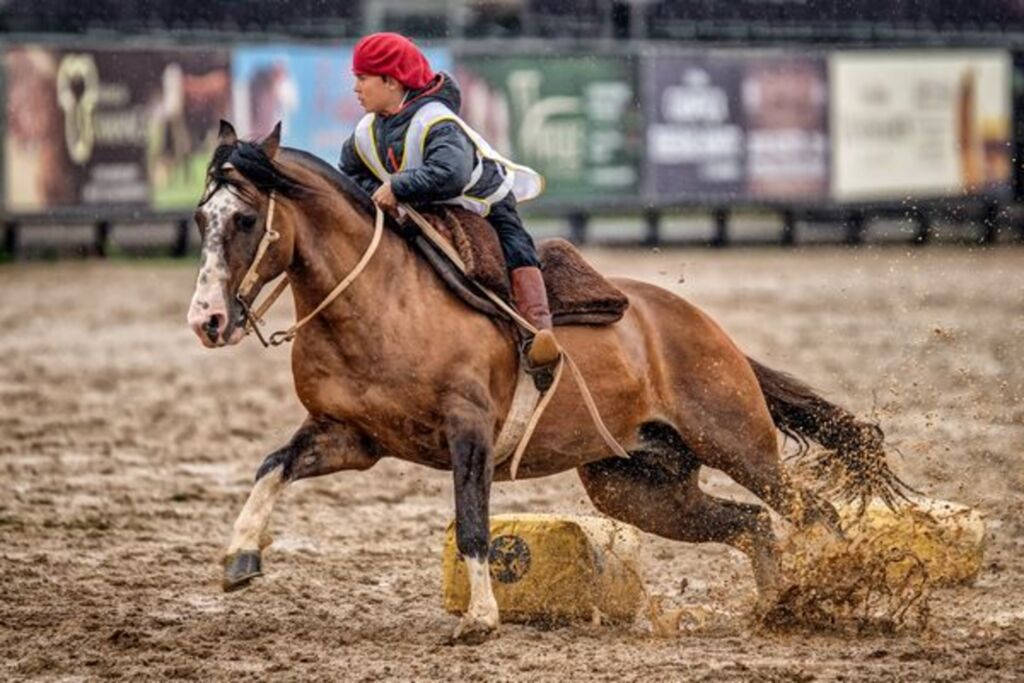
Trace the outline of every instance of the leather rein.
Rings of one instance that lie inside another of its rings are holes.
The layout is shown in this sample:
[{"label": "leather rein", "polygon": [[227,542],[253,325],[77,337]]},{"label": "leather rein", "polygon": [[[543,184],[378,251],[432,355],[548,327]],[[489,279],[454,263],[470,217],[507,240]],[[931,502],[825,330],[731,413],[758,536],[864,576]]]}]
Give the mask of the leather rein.
[{"label": "leather rein", "polygon": [[242,308],[246,321],[245,327],[246,335],[253,331],[265,348],[281,345],[294,339],[298,330],[315,317],[345,291],[365,268],[375,253],[381,241],[384,225],[384,214],[380,207],[376,208],[375,228],[371,242],[354,268],[311,312],[288,328],[271,333],[266,339],[258,327],[263,323],[263,316],[289,285],[288,274],[284,274],[274,289],[256,310],[252,310],[245,300],[259,280],[258,269],[270,245],[280,239],[280,234],[272,228],[276,205],[276,192],[272,191],[270,194],[265,231],[257,249],[254,259],[242,280],[235,298]]}]

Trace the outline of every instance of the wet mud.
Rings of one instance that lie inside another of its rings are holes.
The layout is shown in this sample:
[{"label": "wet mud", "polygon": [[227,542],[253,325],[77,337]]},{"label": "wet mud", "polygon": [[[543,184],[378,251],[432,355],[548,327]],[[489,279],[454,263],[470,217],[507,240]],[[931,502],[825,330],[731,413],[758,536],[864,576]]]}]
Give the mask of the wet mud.
[{"label": "wet mud", "polygon": [[[893,448],[894,469],[925,494],[978,507],[990,529],[985,561],[975,585],[930,590],[926,627],[906,629],[764,631],[749,622],[755,587],[745,557],[727,547],[684,545],[644,535],[645,580],[658,605],[631,625],[503,625],[499,637],[475,648],[445,644],[456,620],[441,607],[441,548],[453,507],[450,475],[389,460],[365,472],[304,481],[286,491],[270,522],[274,543],[264,555],[266,575],[243,592],[221,592],[219,558],[262,456],[287,440],[304,415],[293,394],[287,350],[266,351],[250,340],[233,349],[203,350],[184,323],[196,266],[171,262],[22,264],[0,268],[0,678],[7,680],[669,680],[1021,680],[1024,666],[1024,249],[892,248],[849,250],[588,251],[603,271],[646,279],[683,294],[713,315],[749,355],[808,382],[831,399],[881,423]],[[540,480],[495,486],[493,512],[593,512],[574,472]],[[749,501],[751,497],[718,472],[706,470],[705,488]],[[286,324],[291,312],[283,304],[271,319]]]}]

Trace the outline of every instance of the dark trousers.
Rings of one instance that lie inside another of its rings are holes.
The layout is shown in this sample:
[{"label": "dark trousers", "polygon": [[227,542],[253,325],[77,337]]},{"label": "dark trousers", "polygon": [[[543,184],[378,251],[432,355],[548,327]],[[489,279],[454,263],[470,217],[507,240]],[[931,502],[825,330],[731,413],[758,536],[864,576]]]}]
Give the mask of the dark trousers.
[{"label": "dark trousers", "polygon": [[517,268],[530,266],[539,267],[539,260],[533,239],[527,232],[517,211],[515,197],[510,193],[507,197],[493,205],[487,219],[497,233],[505,258],[508,269],[513,270]]}]

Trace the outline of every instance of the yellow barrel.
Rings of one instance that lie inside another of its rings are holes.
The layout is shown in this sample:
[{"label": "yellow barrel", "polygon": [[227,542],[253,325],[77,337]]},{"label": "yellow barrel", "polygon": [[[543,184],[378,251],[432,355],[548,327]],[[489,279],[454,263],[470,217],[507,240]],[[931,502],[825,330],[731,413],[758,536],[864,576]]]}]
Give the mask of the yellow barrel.
[{"label": "yellow barrel", "polygon": [[[548,621],[605,619],[612,621],[631,621],[643,603],[644,596],[639,559],[640,538],[636,528],[607,518],[540,514],[510,514],[491,517],[490,571],[493,589],[503,621]],[[469,590],[467,572],[456,548],[454,522],[448,525],[443,556],[443,599],[445,610],[456,613],[464,612],[468,606]]]},{"label": "yellow barrel", "polygon": [[985,527],[982,515],[976,510],[961,504],[915,496],[912,503],[899,512],[891,511],[881,500],[874,500],[869,503],[862,517],[858,518],[855,504],[839,508],[845,532],[852,539],[861,539],[880,548],[899,548],[908,552],[923,562],[927,571],[928,583],[937,586],[972,583],[982,568],[984,557]]}]

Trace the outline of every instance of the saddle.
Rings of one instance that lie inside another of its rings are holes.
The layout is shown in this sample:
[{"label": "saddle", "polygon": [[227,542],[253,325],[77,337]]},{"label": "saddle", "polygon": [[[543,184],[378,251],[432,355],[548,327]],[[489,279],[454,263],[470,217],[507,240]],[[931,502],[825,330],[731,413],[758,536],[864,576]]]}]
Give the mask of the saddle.
[{"label": "saddle", "polygon": [[[466,277],[491,290],[507,302],[511,302],[511,287],[505,259],[496,233],[485,218],[460,207],[450,207],[433,205],[420,211],[431,224],[455,249],[466,267],[466,276],[428,239],[421,234],[413,233],[409,235],[417,248],[435,268],[448,285],[469,305],[493,316],[502,317],[496,306],[480,295],[465,281]],[[629,304],[628,298],[587,262],[575,247],[565,239],[550,239],[539,243],[538,256],[546,287],[554,325],[606,325],[620,320]]]}]

